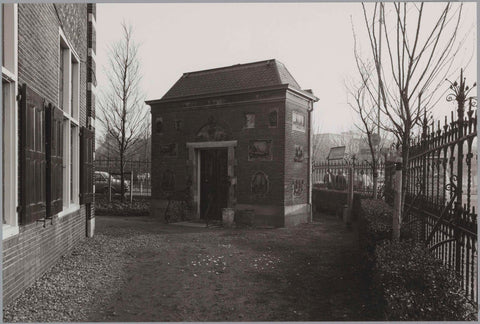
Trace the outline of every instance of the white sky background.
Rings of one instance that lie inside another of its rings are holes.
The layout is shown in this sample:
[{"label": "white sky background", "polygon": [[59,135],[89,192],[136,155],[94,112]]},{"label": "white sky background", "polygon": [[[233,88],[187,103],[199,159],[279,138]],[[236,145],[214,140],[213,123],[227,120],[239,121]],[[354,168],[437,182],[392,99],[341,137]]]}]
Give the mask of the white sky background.
[{"label": "white sky background", "polygon": [[[107,65],[107,45],[121,37],[120,25],[123,20],[133,25],[136,40],[141,44],[140,57],[143,74],[142,87],[146,94],[146,99],[157,99],[162,97],[184,72],[194,71],[275,58],[284,64],[303,89],[312,89],[320,101],[316,104],[314,117],[322,133],[352,130],[355,116],[347,104],[347,97],[344,83],[345,79],[358,76],[353,55],[353,39],[351,25],[351,16],[358,34],[365,32],[361,3],[261,3],[175,4],[160,3],[156,4],[97,4],[97,51],[96,55],[98,88],[103,87],[106,83],[103,67]],[[474,51],[473,58],[465,74],[471,85],[476,79],[476,3],[465,3],[462,22],[462,33],[472,30],[462,53],[465,57]],[[452,110],[452,104],[442,99],[434,113],[438,119]],[[368,40],[359,34],[365,54],[368,49]],[[442,4],[427,4],[441,8]]]}]

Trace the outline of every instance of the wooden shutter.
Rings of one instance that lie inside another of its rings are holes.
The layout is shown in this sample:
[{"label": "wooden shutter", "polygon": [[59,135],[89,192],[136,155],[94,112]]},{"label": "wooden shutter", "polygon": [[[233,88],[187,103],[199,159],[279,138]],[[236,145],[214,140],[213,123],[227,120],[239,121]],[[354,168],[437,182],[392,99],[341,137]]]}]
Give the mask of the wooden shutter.
[{"label": "wooden shutter", "polygon": [[27,224],[46,217],[46,166],[45,143],[45,114],[44,99],[25,84],[22,85],[21,92],[20,115],[20,179],[21,223]]},{"label": "wooden shutter", "polygon": [[91,203],[93,200],[93,167],[93,152],[94,136],[94,132],[82,126],[80,137],[80,164],[81,162],[80,171],[80,203],[82,204]]},{"label": "wooden shutter", "polygon": [[63,205],[62,197],[63,195],[63,112],[59,109],[51,104],[49,104],[46,110],[46,145],[47,167],[46,175],[47,179],[46,199],[47,203],[47,215],[50,217],[62,211]]}]

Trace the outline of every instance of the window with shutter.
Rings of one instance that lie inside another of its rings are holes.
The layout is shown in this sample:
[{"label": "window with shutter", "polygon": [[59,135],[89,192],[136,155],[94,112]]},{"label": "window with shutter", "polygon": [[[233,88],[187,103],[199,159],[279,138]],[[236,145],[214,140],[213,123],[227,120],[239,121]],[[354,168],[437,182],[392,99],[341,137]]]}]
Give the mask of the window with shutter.
[{"label": "window with shutter", "polygon": [[94,136],[94,132],[84,127],[81,128],[80,149],[80,159],[81,163],[80,172],[80,203],[83,204],[89,203],[93,201],[93,152]]},{"label": "window with shutter", "polygon": [[45,132],[45,110],[43,98],[25,84],[21,88],[20,122],[20,143],[21,147],[20,158],[21,166],[20,170],[21,186],[21,220],[22,224],[27,224],[46,217],[46,169]]},{"label": "window with shutter", "polygon": [[79,152],[79,126],[80,70],[80,61],[78,56],[67,40],[60,28],[60,52],[59,95],[58,108],[63,112],[62,133],[62,139],[63,143],[62,154],[63,172],[61,201],[63,205],[62,210],[57,216],[61,217],[79,209],[79,169],[80,165]]},{"label": "window with shutter", "polygon": [[46,194],[47,208],[47,215],[50,217],[62,211],[63,205],[62,199],[63,181],[63,154],[62,150],[63,144],[63,112],[58,108],[49,103],[46,113],[47,114],[46,125],[46,145],[47,167],[47,190]]}]

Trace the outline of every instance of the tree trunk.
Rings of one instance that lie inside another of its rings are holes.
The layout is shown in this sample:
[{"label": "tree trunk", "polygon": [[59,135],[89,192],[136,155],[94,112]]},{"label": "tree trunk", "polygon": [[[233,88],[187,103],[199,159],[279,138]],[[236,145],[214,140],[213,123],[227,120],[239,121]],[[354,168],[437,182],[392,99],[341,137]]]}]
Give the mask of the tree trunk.
[{"label": "tree trunk", "polygon": [[124,186],[124,153],[122,149],[120,152],[120,182],[121,180],[120,189],[120,197],[122,204],[124,201],[124,193],[125,189]]},{"label": "tree trunk", "polygon": [[408,170],[409,150],[410,148],[408,144],[410,142],[410,138],[409,137],[403,140],[402,149],[402,184],[401,207],[401,219],[403,219],[403,213],[405,204],[405,200],[407,189]]}]

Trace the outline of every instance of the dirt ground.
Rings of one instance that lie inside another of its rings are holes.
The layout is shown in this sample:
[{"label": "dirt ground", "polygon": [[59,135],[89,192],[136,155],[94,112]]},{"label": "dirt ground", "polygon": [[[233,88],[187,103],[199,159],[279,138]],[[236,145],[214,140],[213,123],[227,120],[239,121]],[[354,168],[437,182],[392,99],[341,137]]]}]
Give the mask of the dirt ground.
[{"label": "dirt ground", "polygon": [[[355,232],[347,230],[343,224],[332,216],[320,215],[317,221],[291,228],[269,229],[235,229],[188,227],[162,223],[149,217],[97,217],[97,235],[76,249],[13,303],[4,308],[4,321],[99,321],[103,322],[158,321],[286,321],[375,320],[374,307],[368,303],[367,287],[359,266],[358,246]],[[48,299],[47,287],[51,294],[62,298],[50,298],[46,304],[43,300]]]}]

